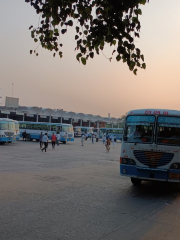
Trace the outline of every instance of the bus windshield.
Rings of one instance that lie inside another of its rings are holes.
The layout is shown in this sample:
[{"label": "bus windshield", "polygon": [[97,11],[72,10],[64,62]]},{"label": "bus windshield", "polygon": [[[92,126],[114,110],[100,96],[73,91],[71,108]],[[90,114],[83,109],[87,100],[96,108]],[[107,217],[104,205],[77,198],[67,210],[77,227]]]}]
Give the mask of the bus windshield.
[{"label": "bus windshield", "polygon": [[6,121],[8,122],[4,121],[5,122],[1,121],[0,124],[0,130],[13,130],[14,131],[15,130],[15,126],[14,122]]},{"label": "bus windshield", "polygon": [[168,117],[160,116],[158,117],[157,136],[157,140],[156,138],[157,144],[174,145],[180,145],[180,118],[178,117]]},{"label": "bus windshield", "polygon": [[73,132],[73,127],[71,126],[62,126],[62,131],[65,132]]},{"label": "bus windshield", "polygon": [[128,116],[126,120],[126,123],[124,131],[124,142],[132,142],[136,143],[137,142],[152,143],[153,141],[153,133],[154,129],[155,117],[153,116]]}]

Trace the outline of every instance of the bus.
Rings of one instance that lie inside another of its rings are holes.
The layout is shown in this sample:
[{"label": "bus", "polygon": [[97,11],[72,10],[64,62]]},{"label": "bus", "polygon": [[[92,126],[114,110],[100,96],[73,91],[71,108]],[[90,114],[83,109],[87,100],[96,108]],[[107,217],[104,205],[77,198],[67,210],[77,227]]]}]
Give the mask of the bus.
[{"label": "bus", "polygon": [[64,143],[64,144],[66,143],[66,139],[65,136],[67,132],[67,141],[74,141],[74,135],[73,126],[70,124],[53,123],[37,122],[31,122],[19,121],[20,135],[20,137],[22,137],[22,133],[26,131],[26,138],[28,141],[32,141],[34,140],[39,141],[39,136],[41,132],[49,134],[48,135],[49,139],[51,139],[52,132],[56,134],[58,132],[60,135],[60,141]]},{"label": "bus", "polygon": [[116,139],[121,141],[122,139],[123,132],[123,128],[100,128],[99,131],[99,135],[101,139],[103,136],[104,135],[108,136],[107,135],[111,138],[111,135],[116,135]]},{"label": "bus", "polygon": [[173,110],[155,109],[142,109],[138,110],[134,110],[129,112],[125,120],[123,139],[122,141],[120,157],[120,173],[122,176],[131,177],[131,182],[135,185],[139,185],[142,180],[154,180],[170,182],[180,182],[180,111]]},{"label": "bus", "polygon": [[15,133],[14,133],[16,140],[19,140],[20,138],[19,123],[19,122],[15,120],[13,120],[15,124]]},{"label": "bus", "polygon": [[5,118],[0,118],[0,143],[3,144],[7,142],[7,143],[11,143],[12,141],[16,140],[15,133],[15,124],[13,120]]},{"label": "bus", "polygon": [[78,126],[74,127],[74,133],[76,137],[81,137],[82,134],[88,133],[88,137],[92,137],[91,136],[93,133],[93,129],[95,128],[91,127],[85,127],[81,126]]}]

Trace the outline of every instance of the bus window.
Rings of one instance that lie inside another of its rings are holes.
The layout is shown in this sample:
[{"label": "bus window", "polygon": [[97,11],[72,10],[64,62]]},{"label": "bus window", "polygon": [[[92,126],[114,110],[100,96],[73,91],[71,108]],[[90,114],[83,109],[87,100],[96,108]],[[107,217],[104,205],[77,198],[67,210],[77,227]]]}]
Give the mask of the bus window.
[{"label": "bus window", "polygon": [[56,125],[51,125],[51,131],[56,131]]},{"label": "bus window", "polygon": [[32,124],[26,124],[26,128],[28,129],[32,129]]}]

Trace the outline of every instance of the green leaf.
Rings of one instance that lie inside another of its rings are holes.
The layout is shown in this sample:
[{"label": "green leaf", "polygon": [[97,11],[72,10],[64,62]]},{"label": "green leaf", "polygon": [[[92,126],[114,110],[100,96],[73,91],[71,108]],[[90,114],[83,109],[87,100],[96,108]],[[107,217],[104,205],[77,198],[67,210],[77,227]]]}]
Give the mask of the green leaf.
[{"label": "green leaf", "polygon": [[134,69],[133,72],[136,76],[137,74],[137,69]]},{"label": "green leaf", "polygon": [[91,13],[91,11],[90,7],[86,7],[85,10],[86,13],[89,14]]},{"label": "green leaf", "polygon": [[76,31],[78,34],[79,30],[79,27],[76,26]]},{"label": "green leaf", "polygon": [[117,61],[120,61],[121,60],[121,56],[119,55],[117,55],[116,58]]},{"label": "green leaf", "polygon": [[73,21],[71,20],[69,20],[67,24],[70,26],[73,26]]},{"label": "green leaf", "polygon": [[144,62],[144,55],[142,55],[140,56],[143,62]]},{"label": "green leaf", "polygon": [[86,58],[82,57],[81,56],[81,61],[83,65],[86,65]]},{"label": "green leaf", "polygon": [[58,29],[54,29],[54,33],[58,33]]},{"label": "green leaf", "polygon": [[116,45],[116,40],[113,40],[112,43],[112,45]]},{"label": "green leaf", "polygon": [[75,35],[75,40],[76,40],[80,37],[78,35]]},{"label": "green leaf", "polygon": [[62,34],[66,33],[67,29],[62,29],[61,32]]},{"label": "green leaf", "polygon": [[144,69],[146,69],[146,64],[144,62],[142,65],[143,70]]},{"label": "green leaf", "polygon": [[33,52],[33,50],[30,50],[30,54],[34,53]]},{"label": "green leaf", "polygon": [[34,42],[37,42],[39,40],[36,38],[34,38]]},{"label": "green leaf", "polygon": [[88,31],[86,30],[84,30],[84,34],[87,35],[88,33]]},{"label": "green leaf", "polygon": [[90,54],[89,54],[92,59],[94,56],[94,52],[90,52]]},{"label": "green leaf", "polygon": [[83,54],[79,53],[76,55],[76,58],[79,62],[79,59],[82,55]]}]

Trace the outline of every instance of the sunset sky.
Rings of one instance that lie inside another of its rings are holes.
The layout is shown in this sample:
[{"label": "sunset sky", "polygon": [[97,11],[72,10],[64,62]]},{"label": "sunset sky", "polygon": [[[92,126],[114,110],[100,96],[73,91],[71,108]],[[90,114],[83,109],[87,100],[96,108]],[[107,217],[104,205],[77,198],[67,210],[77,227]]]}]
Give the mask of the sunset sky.
[{"label": "sunset sky", "polygon": [[[39,47],[38,50],[39,56],[30,55],[29,50],[37,47],[30,35],[29,26],[31,25],[38,26],[39,17],[33,8],[23,0],[9,0],[0,2],[1,13],[0,18],[1,26],[0,49],[0,95],[2,98],[0,102],[3,106],[5,96],[12,96],[12,82],[14,85],[14,91],[13,96],[20,98],[20,106],[35,106],[55,109],[59,108],[65,110],[97,115],[98,114],[104,117],[110,113],[112,117],[119,117],[131,109],[144,108],[159,108],[180,110],[180,68],[179,64],[180,50],[180,18],[179,14],[180,4],[180,0],[150,0],[149,4],[142,7],[143,14],[141,17],[141,38],[136,40],[136,44],[142,51],[145,57],[145,61],[147,66],[146,70],[139,69],[137,76],[130,72],[126,64],[118,62],[114,59],[110,62],[101,54],[95,56],[93,60],[88,60],[87,65],[83,66],[76,59],[74,50],[76,43],[74,39],[74,29],[69,29],[67,34],[63,38],[63,59],[57,57],[53,58],[52,53]],[[108,46],[103,52],[107,57],[111,57],[111,52]]]}]

